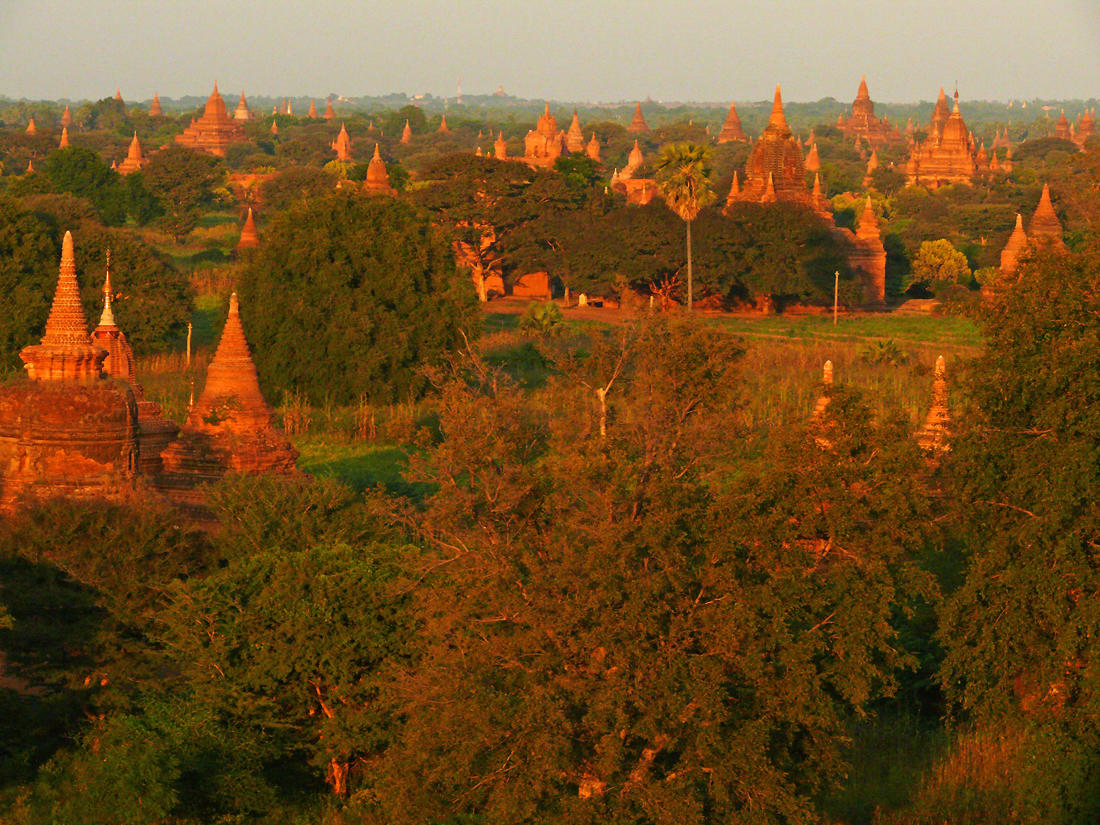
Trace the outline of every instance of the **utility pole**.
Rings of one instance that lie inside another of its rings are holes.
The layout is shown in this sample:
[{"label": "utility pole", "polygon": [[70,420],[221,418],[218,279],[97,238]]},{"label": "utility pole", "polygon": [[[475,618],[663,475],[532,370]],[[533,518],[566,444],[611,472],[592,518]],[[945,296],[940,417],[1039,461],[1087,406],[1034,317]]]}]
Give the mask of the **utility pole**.
[{"label": "utility pole", "polygon": [[834,274],[834,300],[833,313],[834,327],[837,326],[838,308],[839,273],[837,269]]}]

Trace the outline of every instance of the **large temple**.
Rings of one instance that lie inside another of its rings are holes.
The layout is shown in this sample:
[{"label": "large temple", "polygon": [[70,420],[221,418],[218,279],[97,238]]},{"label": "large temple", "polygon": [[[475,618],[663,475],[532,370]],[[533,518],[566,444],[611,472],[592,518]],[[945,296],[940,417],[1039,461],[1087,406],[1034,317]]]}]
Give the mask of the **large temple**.
[{"label": "large temple", "polygon": [[769,122],[758,141],[754,144],[745,168],[745,175],[740,184],[740,190],[735,196],[731,193],[731,201],[750,201],[764,203],[778,201],[790,201],[811,205],[811,195],[806,183],[806,176],[801,146],[793,136],[784,116],[780,87],[777,86]]},{"label": "large temple", "polygon": [[550,113],[548,101],[545,106],[543,115],[538,119],[536,129],[528,132],[524,139],[525,150],[524,155],[524,161],[534,167],[547,168],[552,167],[557,158],[561,156],[565,148],[565,134],[558,128],[555,117]]},{"label": "large temple", "polygon": [[952,112],[943,120],[941,109],[946,109],[945,99],[941,88],[940,98],[937,102],[926,141],[915,144],[906,167],[908,185],[919,185],[934,188],[947,184],[970,184],[973,176],[980,171],[972,141],[960,112],[957,91]]},{"label": "large temple", "polygon": [[836,125],[847,137],[857,137],[867,141],[873,147],[888,145],[899,145],[904,143],[904,136],[885,118],[876,118],[874,112],[874,104],[869,95],[865,75],[861,79],[856,97],[851,107],[851,115],[847,118],[839,117]]},{"label": "large temple", "polygon": [[214,88],[205,105],[204,112],[201,118],[192,120],[191,125],[175,138],[176,142],[184,146],[224,157],[227,147],[233,143],[246,142],[247,138],[239,123],[229,117],[226,106],[215,83]]},{"label": "large temple", "polygon": [[120,174],[126,175],[139,170],[145,165],[146,161],[143,155],[141,144],[135,131],[129,147],[127,157],[118,165],[117,170]]}]

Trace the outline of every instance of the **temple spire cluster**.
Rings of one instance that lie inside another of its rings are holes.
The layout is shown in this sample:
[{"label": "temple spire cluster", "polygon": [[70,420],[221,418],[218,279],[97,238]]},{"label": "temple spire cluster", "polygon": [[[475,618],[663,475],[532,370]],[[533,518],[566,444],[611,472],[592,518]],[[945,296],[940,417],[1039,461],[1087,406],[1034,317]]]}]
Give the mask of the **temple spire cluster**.
[{"label": "temple spire cluster", "polygon": [[729,196],[736,201],[751,201],[761,203],[776,201],[789,201],[811,205],[811,196],[806,183],[806,172],[800,143],[792,134],[785,117],[780,86],[777,86],[768,123],[759,140],[754,144],[745,168],[745,175],[738,194]]},{"label": "temple spire cluster", "polygon": [[[191,125],[175,138],[176,142],[186,147],[200,150],[223,157],[227,148],[230,144],[248,141],[244,131],[236,120],[229,117],[226,106],[215,83],[213,90],[206,103],[201,118],[192,121]],[[243,104],[244,98],[243,93],[241,99]]]}]

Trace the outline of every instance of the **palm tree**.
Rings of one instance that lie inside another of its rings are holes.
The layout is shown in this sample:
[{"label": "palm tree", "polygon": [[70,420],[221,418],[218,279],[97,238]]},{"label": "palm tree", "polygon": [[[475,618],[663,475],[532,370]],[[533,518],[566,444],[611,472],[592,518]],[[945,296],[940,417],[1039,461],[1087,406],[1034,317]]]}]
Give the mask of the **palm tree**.
[{"label": "palm tree", "polygon": [[687,308],[691,311],[693,299],[691,224],[702,209],[713,201],[714,197],[708,176],[711,152],[708,146],[686,142],[662,147],[656,165],[658,188],[668,207],[684,221],[686,226],[687,276]]}]

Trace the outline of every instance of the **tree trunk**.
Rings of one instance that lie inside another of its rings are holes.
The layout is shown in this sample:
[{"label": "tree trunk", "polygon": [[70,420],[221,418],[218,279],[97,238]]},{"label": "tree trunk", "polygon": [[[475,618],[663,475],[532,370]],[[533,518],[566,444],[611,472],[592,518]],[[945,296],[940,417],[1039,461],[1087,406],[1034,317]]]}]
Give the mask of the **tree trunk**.
[{"label": "tree trunk", "polygon": [[692,311],[693,301],[693,284],[692,261],[691,220],[685,222],[686,224],[686,240],[687,262],[687,305],[688,311]]},{"label": "tree trunk", "polygon": [[342,797],[347,795],[347,776],[349,768],[348,763],[339,761],[334,757],[330,762],[330,774],[329,781],[335,795]]},{"label": "tree trunk", "polygon": [[605,439],[606,435],[607,408],[606,403],[607,390],[601,387],[596,389],[596,393],[599,401],[599,433],[601,439]]}]

